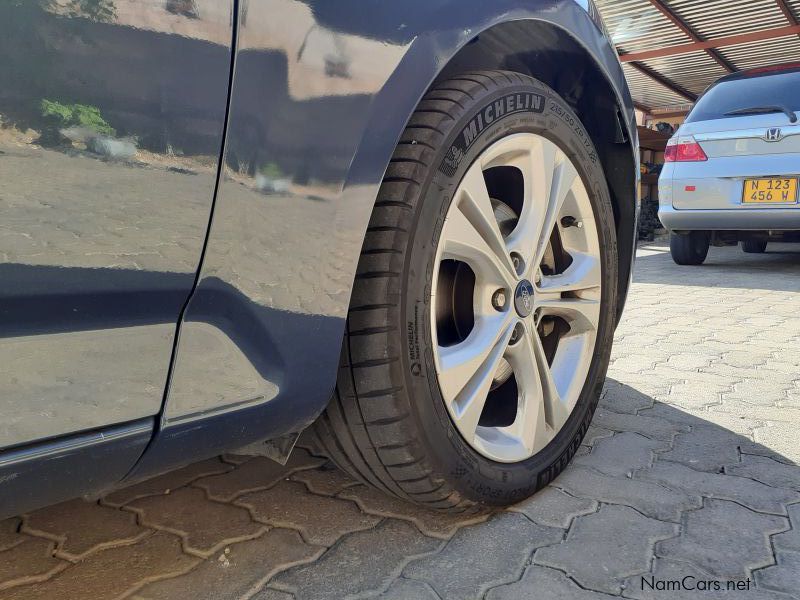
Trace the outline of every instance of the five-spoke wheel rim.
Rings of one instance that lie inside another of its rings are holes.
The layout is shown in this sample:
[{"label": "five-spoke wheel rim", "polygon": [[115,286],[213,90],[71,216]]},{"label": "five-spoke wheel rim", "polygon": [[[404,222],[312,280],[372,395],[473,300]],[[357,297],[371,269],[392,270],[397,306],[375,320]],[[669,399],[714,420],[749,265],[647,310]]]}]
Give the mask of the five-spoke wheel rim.
[{"label": "five-spoke wheel rim", "polygon": [[463,438],[479,453],[500,463],[523,461],[541,451],[562,429],[577,403],[591,366],[600,318],[601,265],[599,240],[591,200],[574,164],[555,143],[538,134],[520,133],[503,138],[486,149],[468,169],[454,195],[438,241],[431,295],[432,341],[439,388],[450,415]]}]

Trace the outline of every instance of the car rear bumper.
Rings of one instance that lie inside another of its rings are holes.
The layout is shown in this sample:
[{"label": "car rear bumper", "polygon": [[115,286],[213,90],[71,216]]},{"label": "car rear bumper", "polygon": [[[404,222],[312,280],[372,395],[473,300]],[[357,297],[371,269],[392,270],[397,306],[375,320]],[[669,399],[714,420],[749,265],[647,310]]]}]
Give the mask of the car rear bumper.
[{"label": "car rear bumper", "polygon": [[800,206],[794,205],[790,208],[706,209],[676,209],[671,206],[660,205],[658,216],[665,228],[671,231],[680,230],[710,230],[714,231],[723,230],[755,231],[772,230],[800,230]]}]

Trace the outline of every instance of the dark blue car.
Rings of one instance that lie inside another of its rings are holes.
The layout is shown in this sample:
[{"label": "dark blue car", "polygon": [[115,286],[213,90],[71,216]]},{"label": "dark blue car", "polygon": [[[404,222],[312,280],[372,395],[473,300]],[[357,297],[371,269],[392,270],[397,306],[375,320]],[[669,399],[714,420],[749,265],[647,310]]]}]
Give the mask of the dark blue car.
[{"label": "dark blue car", "polygon": [[637,139],[633,105],[615,52],[591,1],[563,0],[2,0],[0,12],[0,518],[79,495],[94,495],[218,453],[246,448],[285,461],[301,431],[347,473],[399,497],[440,509],[467,510],[478,504],[509,505],[552,481],[576,452],[596,407],[631,273],[637,205]]}]

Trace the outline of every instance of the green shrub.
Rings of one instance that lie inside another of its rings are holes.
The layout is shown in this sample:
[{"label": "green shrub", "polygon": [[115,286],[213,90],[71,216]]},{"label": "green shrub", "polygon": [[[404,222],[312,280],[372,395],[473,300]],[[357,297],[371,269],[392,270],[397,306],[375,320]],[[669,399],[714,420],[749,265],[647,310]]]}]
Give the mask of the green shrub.
[{"label": "green shrub", "polygon": [[46,99],[41,100],[41,107],[42,115],[46,117],[52,117],[59,122],[59,125],[64,127],[75,126],[80,126],[85,127],[100,134],[112,136],[116,135],[116,132],[102,116],[98,107],[81,104],[64,104],[60,102]]},{"label": "green shrub", "polygon": [[283,177],[283,173],[280,167],[276,163],[272,162],[264,165],[259,169],[259,173],[269,179],[279,179]]}]

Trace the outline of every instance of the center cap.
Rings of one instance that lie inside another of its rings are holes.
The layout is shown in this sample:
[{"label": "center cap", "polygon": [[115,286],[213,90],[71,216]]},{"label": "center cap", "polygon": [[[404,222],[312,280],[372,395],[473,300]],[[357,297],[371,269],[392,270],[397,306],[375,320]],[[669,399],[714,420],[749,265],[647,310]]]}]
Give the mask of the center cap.
[{"label": "center cap", "polygon": [[522,280],[518,285],[515,292],[514,303],[516,311],[521,318],[524,318],[530,315],[533,309],[533,300],[534,288],[530,281],[526,280]]}]

